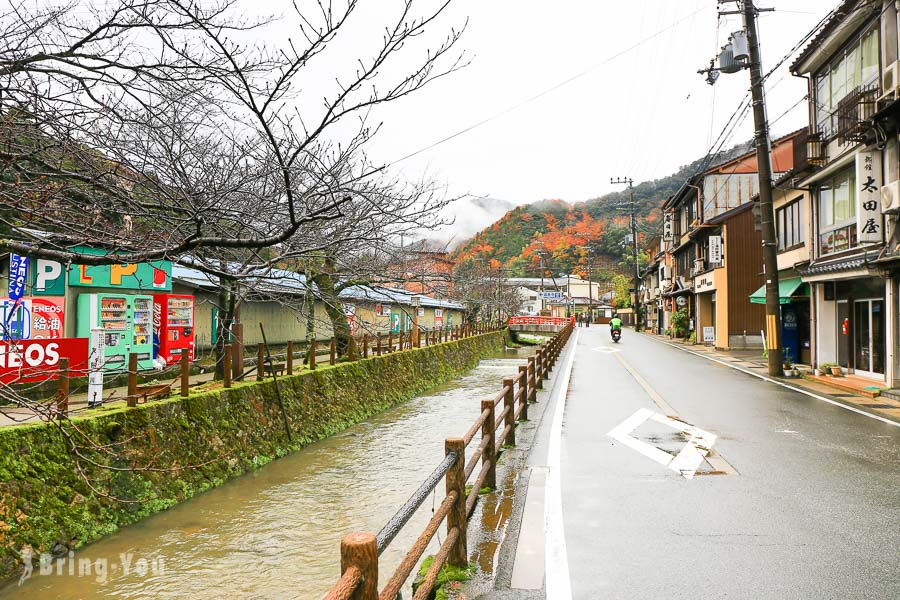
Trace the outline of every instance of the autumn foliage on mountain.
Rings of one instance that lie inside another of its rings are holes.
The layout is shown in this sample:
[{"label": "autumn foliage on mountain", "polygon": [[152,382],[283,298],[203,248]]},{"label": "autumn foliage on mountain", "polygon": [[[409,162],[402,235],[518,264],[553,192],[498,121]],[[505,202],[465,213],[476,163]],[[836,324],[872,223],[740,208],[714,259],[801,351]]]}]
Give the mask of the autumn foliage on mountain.
[{"label": "autumn foliage on mountain", "polygon": [[[570,203],[560,200],[547,200],[514,208],[493,224],[459,246],[453,254],[459,268],[466,269],[478,266],[494,271],[504,267],[510,277],[540,277],[543,257],[544,275],[576,274],[586,278],[590,261],[593,280],[608,281],[617,274],[631,275],[634,271],[632,248],[626,237],[630,235],[629,219],[631,204],[630,191],[623,190],[582,202]],[[648,245],[654,236],[662,233],[662,205],[692,174],[747,151],[745,143],[711,157],[705,157],[683,167],[668,177],[638,184],[633,187],[638,236],[639,263],[646,263]]]}]

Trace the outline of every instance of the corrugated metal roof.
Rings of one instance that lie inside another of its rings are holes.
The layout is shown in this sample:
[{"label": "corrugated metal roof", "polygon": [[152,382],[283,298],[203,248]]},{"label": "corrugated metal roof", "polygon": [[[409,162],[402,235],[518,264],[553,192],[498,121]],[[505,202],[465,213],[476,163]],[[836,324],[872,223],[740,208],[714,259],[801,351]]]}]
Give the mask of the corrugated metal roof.
[{"label": "corrugated metal roof", "polygon": [[[278,269],[269,269],[249,278],[253,289],[272,293],[295,294],[305,294],[307,290],[305,276],[299,273]],[[393,303],[411,306],[411,293],[404,290],[382,286],[353,286],[340,291],[339,298],[347,300],[367,301],[379,303]],[[173,265],[173,280],[192,286],[205,289],[216,289],[218,285],[218,278],[193,268],[180,265]],[[461,303],[448,300],[442,300],[419,294],[421,306],[464,310],[465,306]]]}]

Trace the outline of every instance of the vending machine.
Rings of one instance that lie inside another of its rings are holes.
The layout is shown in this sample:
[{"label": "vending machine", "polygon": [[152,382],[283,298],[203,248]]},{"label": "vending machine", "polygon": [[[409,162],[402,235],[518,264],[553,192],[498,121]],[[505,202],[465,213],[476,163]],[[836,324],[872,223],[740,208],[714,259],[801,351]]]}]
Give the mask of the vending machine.
[{"label": "vending machine", "polygon": [[103,350],[105,370],[126,370],[129,352],[137,354],[138,369],[152,369],[152,322],[153,296],[108,294],[83,294],[78,297],[77,337],[90,337],[92,328],[103,328]]},{"label": "vending machine", "polygon": [[183,352],[187,352],[190,360],[194,360],[194,297],[189,295],[159,294],[153,296],[154,302],[154,311],[153,318],[154,332],[158,345],[158,354],[169,365],[180,361]]}]

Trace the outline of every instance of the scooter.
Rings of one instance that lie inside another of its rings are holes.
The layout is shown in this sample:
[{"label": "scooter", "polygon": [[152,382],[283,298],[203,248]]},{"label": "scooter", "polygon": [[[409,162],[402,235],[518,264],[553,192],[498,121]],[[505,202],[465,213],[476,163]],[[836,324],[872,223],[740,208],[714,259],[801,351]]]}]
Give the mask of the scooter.
[{"label": "scooter", "polygon": [[616,329],[612,331],[612,338],[615,343],[619,343],[619,342],[621,338],[621,330],[617,329]]}]

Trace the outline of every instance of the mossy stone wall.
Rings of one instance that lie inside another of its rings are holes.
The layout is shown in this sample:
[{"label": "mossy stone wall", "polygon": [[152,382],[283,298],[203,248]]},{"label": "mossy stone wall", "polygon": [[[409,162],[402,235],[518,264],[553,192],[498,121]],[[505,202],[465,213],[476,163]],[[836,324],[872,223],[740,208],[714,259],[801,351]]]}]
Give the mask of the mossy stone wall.
[{"label": "mossy stone wall", "polygon": [[[317,440],[322,439],[456,377],[475,366],[481,357],[503,349],[506,332],[494,332],[461,340],[338,365],[278,379],[293,441],[288,441],[273,382],[239,384],[233,388],[110,411],[94,417],[77,418],[61,427],[47,423],[0,428],[0,579],[16,576],[20,568],[18,553],[27,543],[37,552],[49,552],[58,542],[72,549],[178,503]],[[113,455],[87,447],[80,435],[101,446],[118,444]],[[77,472],[73,442],[80,448],[84,477]],[[108,496],[136,501],[125,504]],[[103,467],[127,467],[122,472]]]}]

